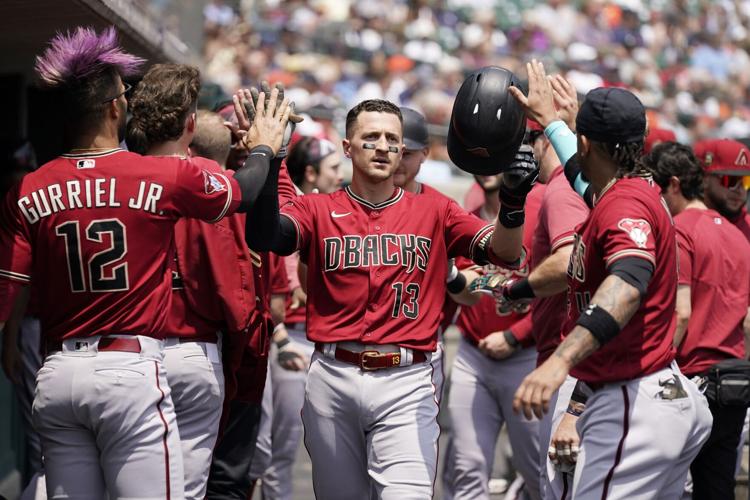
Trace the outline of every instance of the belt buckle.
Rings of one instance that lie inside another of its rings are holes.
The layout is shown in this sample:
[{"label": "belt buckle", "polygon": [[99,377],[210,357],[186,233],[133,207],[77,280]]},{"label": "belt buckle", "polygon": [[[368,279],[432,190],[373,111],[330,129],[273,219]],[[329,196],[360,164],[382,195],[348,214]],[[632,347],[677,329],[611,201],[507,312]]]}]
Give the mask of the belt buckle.
[{"label": "belt buckle", "polygon": [[380,358],[384,356],[383,354],[375,350],[368,350],[359,352],[359,362],[360,368],[364,371],[375,371],[381,368],[368,366],[367,361]]}]

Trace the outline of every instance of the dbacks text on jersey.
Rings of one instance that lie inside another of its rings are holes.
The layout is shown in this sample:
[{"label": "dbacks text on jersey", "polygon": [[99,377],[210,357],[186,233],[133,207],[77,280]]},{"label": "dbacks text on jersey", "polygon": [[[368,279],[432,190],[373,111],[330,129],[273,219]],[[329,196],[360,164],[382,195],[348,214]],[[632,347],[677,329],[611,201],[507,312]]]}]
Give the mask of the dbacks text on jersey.
[{"label": "dbacks text on jersey", "polygon": [[324,239],[325,249],[324,271],[327,272],[357,267],[386,266],[404,266],[409,274],[416,268],[424,272],[428,266],[431,238],[409,234],[385,234],[378,235],[344,235],[340,237],[329,237]]}]

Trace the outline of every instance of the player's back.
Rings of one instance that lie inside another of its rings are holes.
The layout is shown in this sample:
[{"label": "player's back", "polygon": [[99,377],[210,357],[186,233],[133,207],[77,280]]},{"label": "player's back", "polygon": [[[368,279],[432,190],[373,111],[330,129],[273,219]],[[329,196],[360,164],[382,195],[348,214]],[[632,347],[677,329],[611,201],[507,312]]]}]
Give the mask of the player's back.
[{"label": "player's back", "polygon": [[171,295],[171,278],[167,256],[173,256],[173,226],[180,214],[206,218],[219,218],[232,208],[232,188],[228,179],[221,175],[213,175],[188,161],[175,157],[150,158],[117,149],[97,154],[64,155],[51,161],[27,176],[8,194],[3,213],[13,231],[13,255],[9,257],[5,251],[0,265],[0,272],[8,272],[20,281],[39,280],[42,328],[47,338],[64,338],[116,333],[151,335],[162,327]]}]

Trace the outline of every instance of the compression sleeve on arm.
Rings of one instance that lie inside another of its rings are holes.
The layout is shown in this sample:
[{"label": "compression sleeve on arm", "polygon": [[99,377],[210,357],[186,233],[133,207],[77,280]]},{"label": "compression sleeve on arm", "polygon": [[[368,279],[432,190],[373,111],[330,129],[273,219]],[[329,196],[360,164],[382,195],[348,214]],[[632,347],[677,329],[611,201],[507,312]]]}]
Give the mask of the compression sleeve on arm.
[{"label": "compression sleeve on arm", "polygon": [[248,156],[242,168],[235,172],[234,177],[240,186],[241,194],[241,201],[237,212],[248,212],[256,201],[268,177],[271,161],[274,156],[272,150],[267,146],[261,145],[254,148]]},{"label": "compression sleeve on arm", "polygon": [[642,297],[646,294],[647,289],[654,270],[652,263],[644,259],[636,257],[625,257],[614,262],[608,269],[610,273],[622,279],[627,283],[637,289]]},{"label": "compression sleeve on arm", "polygon": [[562,120],[556,120],[546,127],[545,133],[556,152],[561,163],[564,167],[564,171],[570,185],[586,202],[590,209],[593,205],[593,193],[589,182],[585,180],[576,156],[577,148],[577,143],[576,136],[567,126]]},{"label": "compression sleeve on arm", "polygon": [[288,255],[296,251],[297,239],[296,229],[292,221],[285,217],[280,217],[278,194],[278,187],[279,171],[282,159],[274,158],[265,181],[262,185],[256,200],[247,214],[245,225],[245,238],[249,247],[256,251],[273,251],[281,255]]}]

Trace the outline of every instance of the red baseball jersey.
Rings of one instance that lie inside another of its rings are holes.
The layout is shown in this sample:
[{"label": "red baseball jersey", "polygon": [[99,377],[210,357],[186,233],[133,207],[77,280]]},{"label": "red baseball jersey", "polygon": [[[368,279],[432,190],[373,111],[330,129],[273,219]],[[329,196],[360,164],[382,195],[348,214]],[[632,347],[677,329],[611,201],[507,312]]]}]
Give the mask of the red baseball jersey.
[{"label": "red baseball jersey", "polygon": [[646,293],[636,313],[617,336],[572,369],[571,375],[589,383],[602,383],[634,379],[654,372],[667,366],[674,359],[675,353],[672,344],[675,322],[675,309],[677,278],[677,253],[673,222],[656,186],[645,178],[625,178],[619,180],[602,193],[586,221],[577,228],[574,248],[569,267],[568,316],[563,332],[566,336],[574,327],[580,315],[587,307],[598,288],[609,274],[607,268],[619,259],[630,257],[645,259],[655,267]]},{"label": "red baseball jersey", "polygon": [[[248,328],[255,305],[255,293],[252,266],[245,238],[244,214],[235,214],[214,224],[210,224],[196,219],[183,218],[178,220],[175,226],[175,257],[172,273],[172,304],[163,335],[200,340],[213,340],[219,330],[232,335]],[[221,167],[214,161],[199,157],[193,157],[192,162],[210,172],[222,173]]]},{"label": "red baseball jersey", "polygon": [[[444,334],[448,327],[454,323],[457,317],[457,313],[459,312],[459,305],[452,300],[446,289],[444,296],[443,307],[441,313],[441,318],[439,326],[439,333],[440,335]],[[426,184],[420,182],[417,194],[433,196],[447,200],[452,200],[441,192]]]},{"label": "red baseball jersey", "polygon": [[[573,244],[576,227],[585,220],[589,212],[588,208],[582,198],[572,190],[564,174],[563,167],[559,166],[552,173],[543,196],[531,249],[531,270],[535,268],[546,258],[562,247]],[[567,316],[566,297],[563,293],[551,297],[536,299],[532,306],[532,331],[538,353],[538,365],[547,359],[560,343],[561,328]]]},{"label": "red baseball jersey", "polygon": [[735,219],[731,221],[741,232],[749,242],[750,240],[750,216],[747,212],[744,206],[740,215]]},{"label": "red baseball jersey", "polygon": [[240,200],[239,186],[232,177],[206,170],[190,160],[173,157],[147,157],[117,149],[97,154],[60,156],[24,177],[6,197],[2,207],[0,233],[0,297],[9,280],[24,283],[42,279],[46,285],[38,289],[40,302],[45,305],[40,311],[42,330],[48,338],[86,337],[94,335],[117,333],[153,335],[163,330],[171,299],[171,260],[174,254],[174,224],[181,215],[215,222],[236,210]]},{"label": "red baseball jersey", "polygon": [[684,339],[677,349],[677,361],[684,374],[692,376],[706,371],[714,364],[727,358],[743,358],[745,354],[744,337],[742,323],[748,309],[748,298],[750,294],[750,246],[741,231],[715,211],[691,208],[680,213],[675,218],[679,257],[679,284],[691,286],[691,313]]},{"label": "red baseball jersey", "polygon": [[[496,299],[483,293],[478,302],[472,306],[462,306],[455,324],[466,339],[475,344],[492,333],[510,329],[519,341],[528,347],[532,342],[529,328],[520,328],[517,333],[513,327],[518,324],[528,313],[528,306],[523,313],[508,311],[499,308]],[[527,197],[525,207],[524,244],[525,248],[531,248],[531,242],[545,188],[544,184],[538,183],[533,188]],[[529,272],[529,259],[526,259],[527,265],[520,269],[510,270],[494,265],[479,266],[464,257],[457,259],[457,268],[462,269],[470,269],[482,274],[501,274],[509,278],[513,277],[520,278],[527,277]],[[481,207],[473,212],[476,216],[488,221],[494,219]]]},{"label": "red baseball jersey", "polygon": [[[289,325],[300,323],[304,323],[306,320],[306,306],[303,304],[293,309],[291,308],[292,302],[291,296],[287,302],[287,306],[285,319],[285,323]],[[287,275],[291,282],[292,278],[290,272],[298,273],[299,255],[296,253],[286,257],[287,269]],[[300,283],[298,279],[296,283]]]},{"label": "red baseball jersey", "polygon": [[454,201],[442,197],[411,194],[397,187],[390,198],[379,204],[371,204],[347,188],[331,194],[312,194],[298,198],[284,206],[281,213],[293,222],[297,231],[297,244],[301,258],[308,266],[307,336],[310,340],[323,342],[356,341],[375,344],[394,344],[422,350],[434,350],[444,300],[448,258],[461,255],[472,257],[481,253],[480,248],[488,244],[494,227],[461,209]]}]

